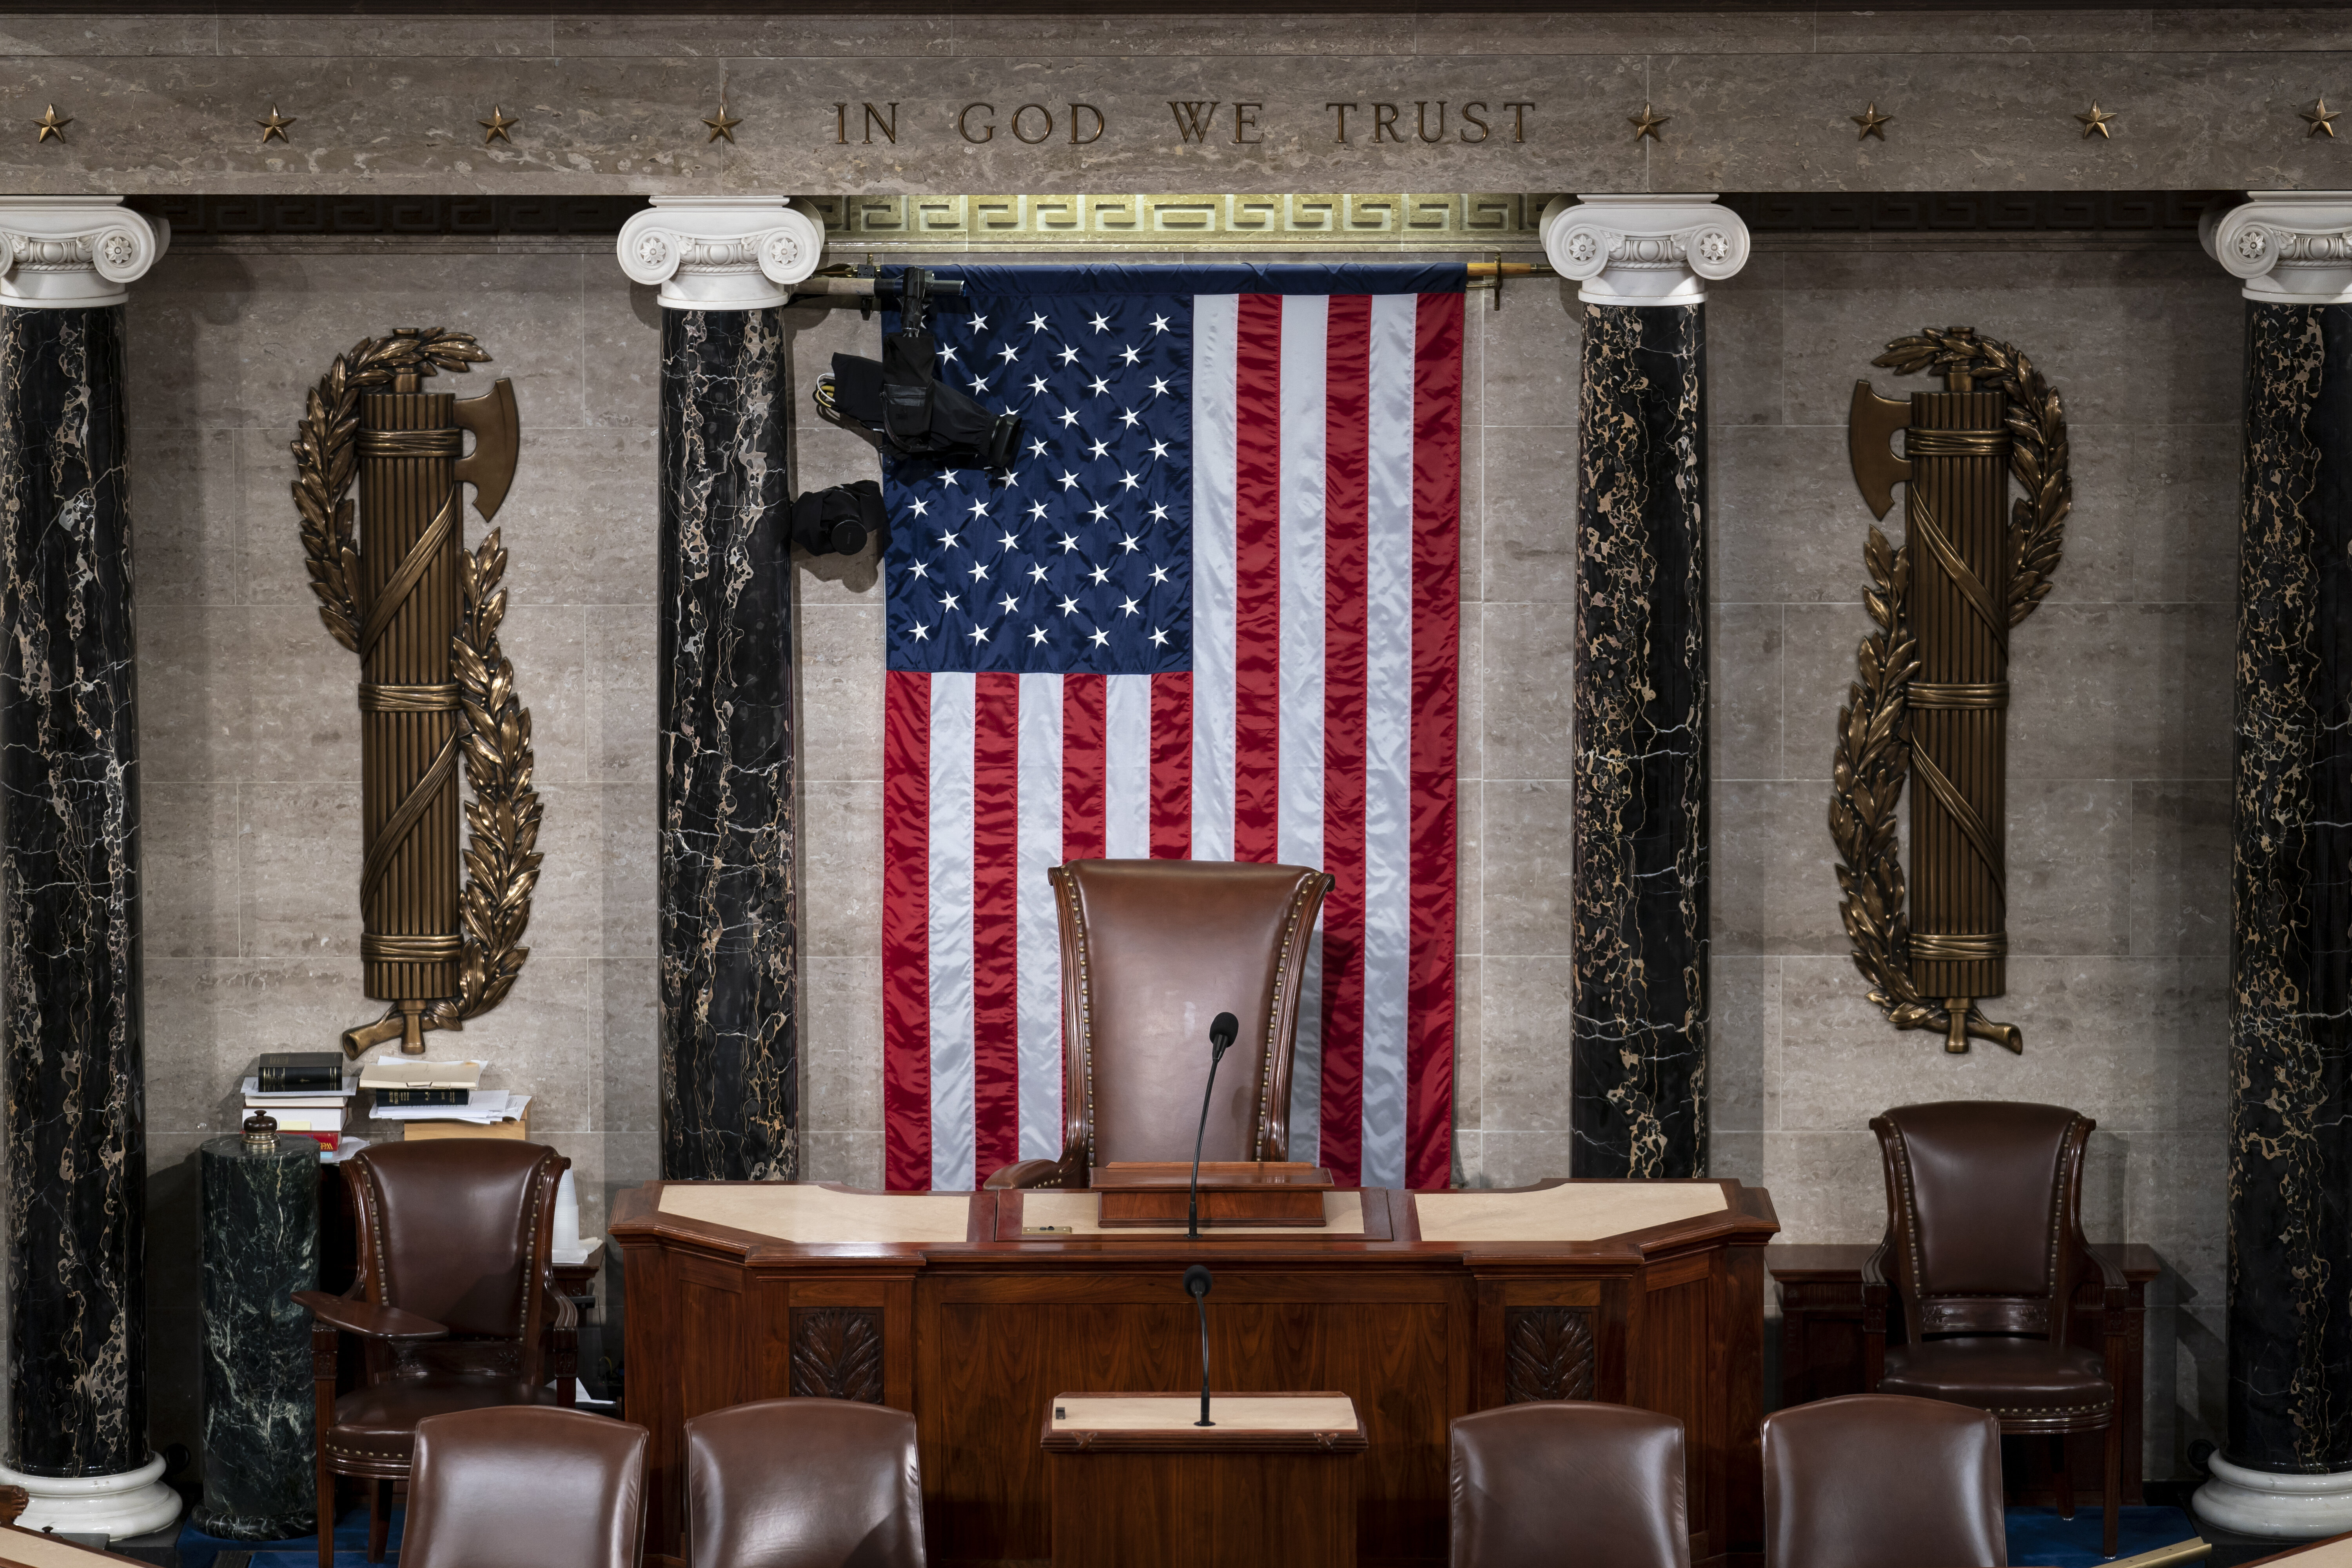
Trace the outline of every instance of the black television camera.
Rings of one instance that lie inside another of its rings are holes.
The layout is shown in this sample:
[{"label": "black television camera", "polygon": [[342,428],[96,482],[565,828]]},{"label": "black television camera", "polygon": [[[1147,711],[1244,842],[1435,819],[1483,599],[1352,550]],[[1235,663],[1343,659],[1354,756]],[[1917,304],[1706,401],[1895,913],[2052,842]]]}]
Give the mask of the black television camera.
[{"label": "black television camera", "polygon": [[813,395],[821,416],[866,438],[887,456],[932,458],[997,469],[1007,467],[1019,445],[1022,426],[1018,416],[992,414],[973,398],[937,379],[935,344],[927,326],[932,298],[961,298],[961,280],[937,279],[924,268],[907,268],[899,279],[877,281],[876,297],[899,300],[901,330],[886,335],[880,362],[844,353],[834,355],[832,373],[818,378]]}]

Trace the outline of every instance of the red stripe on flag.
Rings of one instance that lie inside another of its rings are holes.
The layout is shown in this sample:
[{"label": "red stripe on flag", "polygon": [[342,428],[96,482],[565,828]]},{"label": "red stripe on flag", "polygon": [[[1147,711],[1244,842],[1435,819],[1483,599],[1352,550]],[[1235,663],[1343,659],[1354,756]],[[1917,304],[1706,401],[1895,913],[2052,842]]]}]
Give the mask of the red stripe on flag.
[{"label": "red stripe on flag", "polygon": [[1153,858],[1188,859],[1192,853],[1192,676],[1189,671],[1158,673],[1151,678],[1150,853]]},{"label": "red stripe on flag", "polygon": [[1412,744],[1412,922],[1407,1017],[1406,1183],[1412,1189],[1442,1188],[1450,1179],[1456,975],[1456,785],[1460,616],[1461,417],[1465,295],[1424,294],[1419,300],[1414,374],[1414,596],[1412,630],[1414,708]]},{"label": "red stripe on flag", "polygon": [[1020,1158],[1017,975],[1019,716],[1020,676],[1007,672],[983,672],[975,676],[973,831],[974,1180],[979,1181]]},{"label": "red stripe on flag", "polygon": [[1336,879],[1324,912],[1320,1161],[1343,1186],[1360,1179],[1363,1117],[1363,1042],[1366,830],[1369,439],[1371,303],[1370,296],[1336,296],[1329,300],[1326,376],[1325,572],[1326,582],[1323,868]]},{"label": "red stripe on flag", "polygon": [[1236,343],[1235,638],[1234,858],[1272,863],[1278,858],[1281,605],[1280,496],[1280,374],[1282,296],[1244,294],[1239,298]]},{"label": "red stripe on flag", "polygon": [[891,1190],[925,1190],[931,1185],[931,1125],[928,953],[929,677],[925,672],[891,670],[886,673],[884,789],[883,1001],[887,1040],[884,1093],[886,1184]]},{"label": "red stripe on flag", "polygon": [[1063,822],[1064,859],[1101,858],[1106,854],[1107,721],[1107,677],[1096,674],[1073,674],[1064,677],[1063,770],[1064,788]]}]

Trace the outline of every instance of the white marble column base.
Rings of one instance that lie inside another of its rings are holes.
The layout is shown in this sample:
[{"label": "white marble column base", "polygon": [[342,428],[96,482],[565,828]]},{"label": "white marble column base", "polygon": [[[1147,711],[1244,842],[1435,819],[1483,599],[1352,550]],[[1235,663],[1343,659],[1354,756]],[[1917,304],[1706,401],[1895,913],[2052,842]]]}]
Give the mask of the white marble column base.
[{"label": "white marble column base", "polygon": [[2210,1479],[2194,1493],[2190,1504],[2199,1520],[2240,1535],[2279,1541],[2316,1539],[2352,1531],[2352,1471],[2320,1473],[2284,1473],[2258,1470],[2234,1465],[2217,1454],[2209,1460]]},{"label": "white marble column base", "polygon": [[112,1542],[152,1532],[174,1523],[183,1509],[181,1495],[161,1481],[166,1466],[162,1457],[151,1457],[148,1463],[132,1471],[106,1476],[61,1478],[24,1474],[0,1464],[0,1483],[23,1488],[32,1500],[26,1512],[16,1522],[21,1529],[94,1535],[103,1533]]}]

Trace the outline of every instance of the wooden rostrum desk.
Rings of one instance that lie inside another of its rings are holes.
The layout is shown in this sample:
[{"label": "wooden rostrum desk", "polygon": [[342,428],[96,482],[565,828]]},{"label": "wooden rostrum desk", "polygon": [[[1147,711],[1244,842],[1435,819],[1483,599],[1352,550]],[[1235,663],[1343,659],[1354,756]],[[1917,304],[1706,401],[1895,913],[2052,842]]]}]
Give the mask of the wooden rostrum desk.
[{"label": "wooden rostrum desk", "polygon": [[1364,1563],[1442,1563],[1447,1552],[1448,1422],[1460,1415],[1526,1400],[1591,1398],[1648,1406],[1685,1422],[1694,1563],[1761,1552],[1760,1422],[1764,1247],[1779,1227],[1767,1193],[1735,1182],[1594,1182],[1464,1193],[1332,1192],[1324,1230],[1222,1231],[1188,1244],[1181,1230],[1100,1232],[1094,1193],[872,1194],[825,1184],[656,1183],[623,1194],[609,1229],[625,1265],[627,1418],[650,1429],[647,1552],[677,1556],[683,1517],[683,1424],[698,1414],[760,1398],[829,1394],[911,1410],[918,1419],[929,1555],[935,1563],[1044,1563],[1051,1554],[1048,1479],[1037,1424],[1055,1393],[1198,1391],[1198,1325],[1181,1275],[1195,1260],[1215,1270],[1209,1321],[1215,1386],[1238,1392],[1324,1389],[1353,1397],[1370,1442],[1361,1462],[1358,1537]]}]

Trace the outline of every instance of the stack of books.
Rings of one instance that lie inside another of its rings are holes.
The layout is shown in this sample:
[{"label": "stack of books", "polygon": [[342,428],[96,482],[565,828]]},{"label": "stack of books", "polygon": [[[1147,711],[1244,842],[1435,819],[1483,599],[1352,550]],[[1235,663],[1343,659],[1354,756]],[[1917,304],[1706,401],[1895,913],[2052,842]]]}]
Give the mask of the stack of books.
[{"label": "stack of books", "polygon": [[346,1150],[345,1120],[358,1083],[344,1077],[344,1058],[340,1051],[265,1053],[260,1057],[257,1072],[242,1080],[245,1110],[265,1110],[277,1121],[279,1134],[309,1138],[320,1144],[322,1158],[333,1158]]},{"label": "stack of books", "polygon": [[377,1121],[401,1122],[404,1141],[455,1137],[528,1138],[528,1094],[482,1089],[478,1083],[487,1063],[476,1061],[437,1063],[394,1058],[371,1063],[364,1068],[358,1083],[373,1092],[373,1116]]}]

